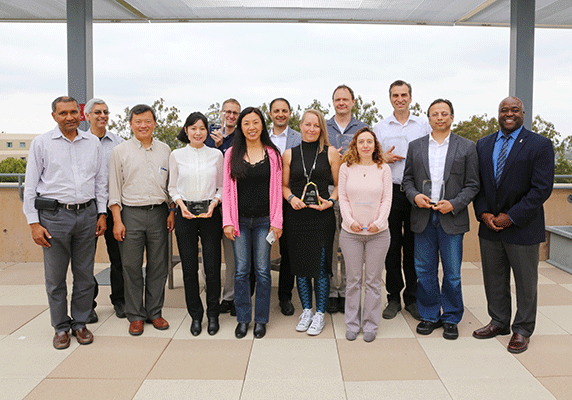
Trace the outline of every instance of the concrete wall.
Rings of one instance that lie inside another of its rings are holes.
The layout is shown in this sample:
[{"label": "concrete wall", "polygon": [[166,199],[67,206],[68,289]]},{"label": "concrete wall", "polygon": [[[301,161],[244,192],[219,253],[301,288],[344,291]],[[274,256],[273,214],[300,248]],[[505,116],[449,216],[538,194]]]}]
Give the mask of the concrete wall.
[{"label": "concrete wall", "polygon": [[[22,210],[22,203],[19,198],[18,189],[12,188],[4,188],[0,187],[0,262],[41,262],[43,258],[41,248],[33,242],[28,224]],[[545,205],[546,221],[547,225],[572,225],[572,204],[568,203],[567,196],[572,194],[572,189],[556,187]],[[472,204],[469,208],[471,217],[471,231],[466,234],[464,240],[464,261],[480,261],[480,252],[478,243],[477,230],[478,225],[475,219]],[[96,262],[108,262],[104,238],[99,238],[96,256]],[[541,248],[541,260],[545,260],[547,256],[547,243],[542,243]],[[273,248],[273,256],[277,255],[277,249]],[[174,246],[176,254],[176,240]]]}]

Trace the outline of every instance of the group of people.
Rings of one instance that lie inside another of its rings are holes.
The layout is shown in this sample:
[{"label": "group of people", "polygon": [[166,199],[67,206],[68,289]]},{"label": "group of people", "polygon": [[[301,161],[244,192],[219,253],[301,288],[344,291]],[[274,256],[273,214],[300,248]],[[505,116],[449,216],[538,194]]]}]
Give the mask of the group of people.
[{"label": "group of people", "polygon": [[[472,334],[480,340],[514,332],[507,349],[515,353],[525,351],[535,327],[539,246],[544,239],[544,203],[551,194],[554,171],[554,153],[550,140],[523,128],[524,106],[518,98],[508,97],[499,104],[499,131],[474,143],[451,132],[454,115],[452,102],[440,98],[430,104],[426,118],[412,115],[409,109],[412,99],[411,85],[399,79],[390,85],[389,96],[394,113],[371,128],[351,116],[356,97],[350,87],[341,84],[332,93],[335,115],[327,121],[319,110],[307,109],[301,119],[299,133],[288,126],[292,110],[286,98],[275,98],[270,104],[271,129],[258,107],[242,108],[234,98],[222,103],[222,126],[211,126],[201,112],[190,113],[177,137],[185,146],[171,152],[168,146],[153,138],[156,121],[155,111],[147,105],[135,105],[128,114],[133,137],[126,141],[106,130],[109,111],[103,99],[91,99],[84,108],[91,132],[79,131],[80,112],[77,100],[63,95],[52,103],[52,116],[59,126],[32,141],[27,169],[24,208],[34,241],[43,247],[46,283],[52,324],[55,330],[53,346],[62,350],[70,345],[69,329],[81,344],[90,344],[94,337],[85,324],[97,321],[93,268],[97,237],[104,233],[110,260],[111,298],[117,317],[128,318],[130,335],[142,335],[146,321],[158,329],[170,328],[162,314],[167,273],[167,235],[174,228],[181,260],[186,303],[194,336],[201,334],[205,311],[199,289],[199,237],[201,244],[206,297],[207,333],[213,335],[219,331],[219,314],[229,312],[237,318],[235,337],[244,338],[254,320],[253,337],[264,338],[270,315],[272,243],[280,241],[279,305],[283,315],[293,315],[292,293],[295,282],[302,308],[295,330],[320,335],[325,325],[325,312],[345,312],[346,338],[352,342],[362,331],[364,342],[375,341],[381,318],[393,319],[403,307],[418,321],[417,333],[427,335],[442,326],[445,339],[456,339],[464,310],[461,287],[462,237],[469,229],[468,205],[473,202],[478,221],[485,290],[491,322]],[[515,276],[518,309],[511,328],[510,269]],[[70,259],[74,282],[69,316],[65,276]],[[387,305],[383,310],[382,271],[386,268]],[[223,249],[227,274],[221,286],[221,266]],[[442,283],[438,279],[439,259],[443,270]]]}]

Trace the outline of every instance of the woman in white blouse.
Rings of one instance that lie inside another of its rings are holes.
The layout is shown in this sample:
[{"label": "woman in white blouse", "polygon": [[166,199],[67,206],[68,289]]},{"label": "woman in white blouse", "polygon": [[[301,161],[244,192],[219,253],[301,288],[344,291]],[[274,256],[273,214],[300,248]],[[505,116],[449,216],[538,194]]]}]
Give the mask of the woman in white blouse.
[{"label": "woman in white blouse", "polygon": [[169,194],[177,205],[175,224],[175,230],[179,252],[181,259],[187,308],[192,320],[190,330],[195,337],[201,333],[204,310],[199,294],[198,262],[198,238],[201,238],[203,264],[206,279],[206,290],[208,326],[207,330],[210,335],[216,334],[219,329],[218,315],[220,311],[219,300],[221,288],[221,280],[220,275],[221,259],[222,218],[220,209],[223,181],[223,157],[221,151],[203,145],[208,133],[208,120],[201,112],[195,112],[190,114],[177,137],[182,143],[188,143],[185,147],[173,151],[170,156]]}]

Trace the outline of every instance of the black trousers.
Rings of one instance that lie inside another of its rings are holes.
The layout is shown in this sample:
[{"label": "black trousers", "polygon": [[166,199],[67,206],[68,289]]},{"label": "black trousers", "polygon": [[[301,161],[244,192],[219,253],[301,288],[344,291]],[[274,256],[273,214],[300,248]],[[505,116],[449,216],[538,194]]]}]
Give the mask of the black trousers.
[{"label": "black trousers", "polygon": [[[289,257],[287,236],[284,231],[279,240],[280,252],[281,258],[279,276],[278,297],[280,301],[287,301],[292,299],[292,292],[294,285],[295,278],[292,274],[290,268],[290,261]],[[283,207],[289,206],[288,202],[284,200]]]},{"label": "black trousers", "polygon": [[403,295],[403,300],[406,306],[416,302],[417,280],[414,263],[414,235],[410,228],[411,203],[410,203],[401,189],[401,185],[393,184],[393,193],[392,204],[388,220],[391,239],[385,262],[386,272],[386,289],[388,293],[388,301],[401,301],[401,291],[405,288]]},{"label": "black trousers", "polygon": [[198,252],[198,240],[201,239],[203,264],[206,280],[207,317],[217,317],[220,312],[219,298],[221,293],[221,255],[222,221],[220,207],[216,207],[211,218],[197,218],[189,219],[183,218],[179,208],[177,208],[175,223],[175,230],[182,268],[186,303],[189,314],[193,320],[203,320],[204,308],[199,295],[199,284],[198,271],[199,267]]},{"label": "black trousers", "polygon": [[[113,234],[114,221],[112,212],[108,208],[107,213],[107,228],[104,234],[108,255],[110,262],[110,277],[111,291],[110,298],[113,305],[121,304],[125,304],[123,271],[119,249],[119,245]],[[94,277],[95,283],[93,306],[94,310],[97,304],[95,300],[99,293],[97,280]]]}]

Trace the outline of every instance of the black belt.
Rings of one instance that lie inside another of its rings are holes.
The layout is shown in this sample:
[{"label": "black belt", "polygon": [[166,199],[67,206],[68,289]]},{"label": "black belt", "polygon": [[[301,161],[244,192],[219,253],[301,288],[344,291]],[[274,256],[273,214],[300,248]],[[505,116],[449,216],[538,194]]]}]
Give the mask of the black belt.
[{"label": "black belt", "polygon": [[63,208],[67,210],[80,210],[88,207],[92,204],[93,200],[89,200],[88,202],[81,204],[65,204],[58,202],[58,206],[59,208]]},{"label": "black belt", "polygon": [[152,210],[155,208],[157,208],[162,206],[166,203],[161,203],[159,204],[148,205],[140,206],[131,206],[123,205],[126,207],[141,209],[146,210]]},{"label": "black belt", "polygon": [[402,184],[397,184],[393,183],[393,184],[394,193],[396,188],[401,192],[405,192],[404,191]]}]

